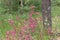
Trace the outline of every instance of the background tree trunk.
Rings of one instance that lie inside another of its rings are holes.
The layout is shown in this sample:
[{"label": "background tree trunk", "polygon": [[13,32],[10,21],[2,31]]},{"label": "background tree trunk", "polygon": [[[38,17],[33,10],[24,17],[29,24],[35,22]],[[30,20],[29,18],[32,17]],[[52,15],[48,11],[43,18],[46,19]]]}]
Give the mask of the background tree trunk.
[{"label": "background tree trunk", "polygon": [[46,31],[50,34],[52,30],[52,26],[51,15],[51,0],[42,0],[42,10],[43,22],[44,29],[47,29],[44,31]]},{"label": "background tree trunk", "polygon": [[21,0],[21,14],[23,14],[23,0]]},{"label": "background tree trunk", "polygon": [[42,9],[43,21],[43,26],[46,27],[50,27],[51,29],[52,25],[51,16],[51,0],[42,0]]}]

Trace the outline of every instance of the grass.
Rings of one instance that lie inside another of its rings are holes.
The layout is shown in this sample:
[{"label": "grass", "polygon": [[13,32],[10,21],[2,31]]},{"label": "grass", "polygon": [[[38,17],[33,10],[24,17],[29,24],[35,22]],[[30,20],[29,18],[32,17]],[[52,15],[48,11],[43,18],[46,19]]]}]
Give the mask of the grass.
[{"label": "grass", "polygon": [[55,28],[60,28],[59,25],[60,27],[60,10],[59,6],[55,6],[53,7],[52,8],[52,27]]}]

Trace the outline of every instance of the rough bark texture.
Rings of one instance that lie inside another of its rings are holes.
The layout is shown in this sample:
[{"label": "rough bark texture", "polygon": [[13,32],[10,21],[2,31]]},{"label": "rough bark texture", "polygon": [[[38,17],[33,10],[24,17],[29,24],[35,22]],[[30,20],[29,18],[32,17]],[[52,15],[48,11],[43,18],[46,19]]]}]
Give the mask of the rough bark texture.
[{"label": "rough bark texture", "polygon": [[[51,21],[51,0],[42,0],[42,16],[43,16],[43,26],[45,27],[43,29],[44,29],[44,34],[46,35],[46,32],[48,31],[48,34],[50,34],[52,30],[52,21]],[[49,40],[52,40],[49,38]],[[48,28],[48,29],[47,29]],[[51,36],[50,36],[51,37]]]},{"label": "rough bark texture", "polygon": [[52,40],[51,37],[52,26],[51,15],[51,0],[42,0],[42,11],[43,21],[43,25],[44,29],[43,27],[45,36],[46,34],[45,35],[46,32],[47,31],[50,37],[49,40]]},{"label": "rough bark texture", "polygon": [[[42,0],[42,12],[43,20],[43,24],[44,28],[49,28],[47,27],[52,28],[52,24],[51,17],[51,0]],[[51,31],[51,30],[50,29],[50,31]]]}]

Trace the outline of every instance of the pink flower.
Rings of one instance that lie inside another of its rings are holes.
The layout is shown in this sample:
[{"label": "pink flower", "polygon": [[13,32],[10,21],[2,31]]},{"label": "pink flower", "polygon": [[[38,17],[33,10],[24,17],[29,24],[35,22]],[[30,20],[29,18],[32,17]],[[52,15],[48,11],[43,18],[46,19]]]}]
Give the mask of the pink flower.
[{"label": "pink flower", "polygon": [[21,32],[22,31],[26,32],[28,28],[29,27],[24,26],[21,28]]},{"label": "pink flower", "polygon": [[22,40],[20,37],[19,40]]},{"label": "pink flower", "polygon": [[13,25],[14,24],[14,20],[10,19],[9,22],[10,25]]},{"label": "pink flower", "polygon": [[8,31],[7,30],[6,35],[9,35],[10,33],[10,31]]},{"label": "pink flower", "polygon": [[27,35],[26,35],[24,40],[32,40],[31,35],[29,34]]},{"label": "pink flower", "polygon": [[31,23],[30,26],[30,28],[34,29],[35,27],[35,25]]},{"label": "pink flower", "polygon": [[36,22],[37,24],[36,20],[30,17],[29,22],[30,22],[29,25],[30,28],[33,29],[36,27]]},{"label": "pink flower", "polygon": [[6,38],[6,40],[10,40],[10,38]]},{"label": "pink flower", "polygon": [[6,35],[6,40],[10,40],[10,37]]},{"label": "pink flower", "polygon": [[24,34],[24,32],[22,30],[20,33],[20,36],[23,36]]},{"label": "pink flower", "polygon": [[48,34],[51,34],[52,31],[51,27],[49,27],[47,28]]},{"label": "pink flower", "polygon": [[12,36],[15,36],[16,35],[16,31],[12,30],[11,32]]}]

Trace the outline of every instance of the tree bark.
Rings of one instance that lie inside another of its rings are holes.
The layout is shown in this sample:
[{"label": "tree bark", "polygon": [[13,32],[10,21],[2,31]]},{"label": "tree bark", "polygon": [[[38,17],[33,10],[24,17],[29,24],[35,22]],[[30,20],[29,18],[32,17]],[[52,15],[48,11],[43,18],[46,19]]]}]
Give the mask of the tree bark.
[{"label": "tree bark", "polygon": [[51,16],[51,0],[42,0],[42,10],[43,22],[43,26],[46,27],[50,27],[51,29],[52,25]]},{"label": "tree bark", "polygon": [[[47,31],[49,35],[49,36],[52,30],[52,20],[51,20],[51,0],[42,0],[42,17],[43,17],[43,28],[45,33]],[[50,37],[52,37],[50,36]],[[49,40],[51,40],[49,39]]]}]

